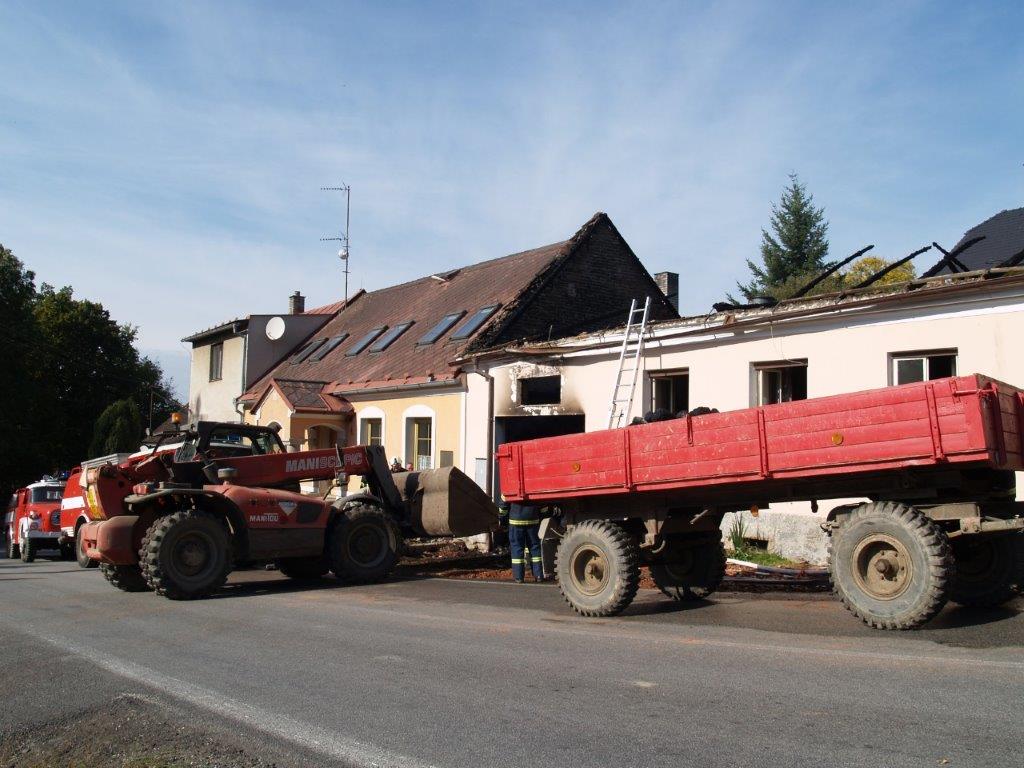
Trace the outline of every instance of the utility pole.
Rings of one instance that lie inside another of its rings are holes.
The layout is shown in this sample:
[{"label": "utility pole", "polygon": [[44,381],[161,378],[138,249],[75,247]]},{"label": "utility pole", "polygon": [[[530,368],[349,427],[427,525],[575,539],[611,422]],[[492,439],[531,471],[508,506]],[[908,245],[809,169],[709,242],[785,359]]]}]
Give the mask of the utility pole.
[{"label": "utility pole", "polygon": [[322,187],[320,191],[339,191],[344,193],[346,198],[345,227],[343,232],[340,237],[323,237],[319,239],[322,241],[335,241],[341,243],[341,247],[338,252],[338,256],[343,263],[344,283],[344,300],[347,306],[348,292],[349,260],[349,234],[350,212],[350,194],[351,190],[350,186],[345,183],[337,187]]}]

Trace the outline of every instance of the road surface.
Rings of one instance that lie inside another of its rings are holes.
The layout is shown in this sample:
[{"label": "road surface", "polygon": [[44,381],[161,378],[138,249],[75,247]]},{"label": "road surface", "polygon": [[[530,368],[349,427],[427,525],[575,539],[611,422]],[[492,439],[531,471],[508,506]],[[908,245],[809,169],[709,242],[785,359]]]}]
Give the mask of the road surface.
[{"label": "road surface", "polygon": [[0,561],[0,629],[3,712],[0,735],[8,750],[34,726],[90,717],[89,732],[136,706],[155,707],[185,733],[198,728],[203,738],[278,765],[477,766],[1000,766],[1019,765],[1024,748],[1024,600],[998,611],[972,612],[949,608],[923,631],[885,634],[867,629],[825,595],[780,596],[729,594],[683,609],[646,590],[625,616],[587,621],[570,614],[555,586],[423,579],[360,587],[298,587],[272,572],[237,572],[219,596],[187,603],[113,590],[96,570],[81,571],[74,563]]}]

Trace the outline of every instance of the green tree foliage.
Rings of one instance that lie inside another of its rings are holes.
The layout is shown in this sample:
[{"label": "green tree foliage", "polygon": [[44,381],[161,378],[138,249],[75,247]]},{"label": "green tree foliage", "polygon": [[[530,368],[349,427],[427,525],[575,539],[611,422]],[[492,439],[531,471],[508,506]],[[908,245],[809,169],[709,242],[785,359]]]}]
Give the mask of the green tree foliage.
[{"label": "green tree foliage", "polygon": [[[843,276],[844,286],[851,289],[894,262],[875,256],[864,256],[854,262]],[[894,269],[872,284],[873,286],[889,285],[912,280],[917,276],[912,263],[908,262]]]},{"label": "green tree foliage", "polygon": [[138,405],[131,399],[123,399],[114,402],[101,413],[95,424],[89,454],[94,457],[136,450],[143,435],[142,419]]},{"label": "green tree foliage", "polygon": [[827,236],[828,224],[824,217],[824,209],[815,207],[812,196],[795,174],[791,174],[789,183],[778,203],[773,204],[769,230],[762,230],[761,265],[747,259],[752,278],[747,284],[738,283],[738,289],[747,300],[760,295],[769,295],[779,299],[791,296],[795,291],[815,277],[825,266],[825,259],[829,251]]}]

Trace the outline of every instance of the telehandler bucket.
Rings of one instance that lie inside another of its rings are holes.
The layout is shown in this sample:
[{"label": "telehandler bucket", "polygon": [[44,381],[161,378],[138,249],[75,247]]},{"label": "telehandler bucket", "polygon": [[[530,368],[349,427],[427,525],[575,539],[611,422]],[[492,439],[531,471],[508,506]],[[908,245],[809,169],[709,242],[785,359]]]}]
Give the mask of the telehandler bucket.
[{"label": "telehandler bucket", "polygon": [[475,482],[454,466],[446,468],[396,473],[393,478],[403,499],[408,502],[412,527],[429,536],[469,536],[487,532],[498,526],[498,508]]}]

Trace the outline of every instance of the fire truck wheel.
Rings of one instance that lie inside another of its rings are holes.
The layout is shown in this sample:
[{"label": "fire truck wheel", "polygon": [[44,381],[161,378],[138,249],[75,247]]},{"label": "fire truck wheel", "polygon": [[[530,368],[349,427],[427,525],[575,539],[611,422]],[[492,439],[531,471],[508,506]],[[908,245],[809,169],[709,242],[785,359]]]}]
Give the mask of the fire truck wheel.
[{"label": "fire truck wheel", "polygon": [[93,568],[98,566],[98,561],[90,559],[86,553],[84,540],[82,534],[83,525],[79,525],[76,530],[75,543],[75,557],[80,568]]},{"label": "fire truck wheel", "polygon": [[852,613],[874,628],[904,630],[919,627],[937,614],[946,602],[953,565],[948,538],[936,524],[914,508],[896,502],[871,502],[857,507],[845,522],[834,531],[830,541],[829,570],[834,592]]},{"label": "fire truck wheel", "polygon": [[17,559],[20,555],[20,547],[15,541],[13,531],[9,530],[7,536],[7,559]]},{"label": "fire truck wheel", "polygon": [[300,580],[313,580],[318,579],[326,575],[330,569],[327,560],[323,557],[298,557],[296,558],[283,558],[275,561],[278,570],[284,575],[290,578]]},{"label": "fire truck wheel", "polygon": [[665,549],[650,566],[651,576],[658,589],[667,596],[678,601],[688,601],[706,598],[718,589],[724,577],[726,561],[726,555],[719,533],[672,537],[667,539]]},{"label": "fire truck wheel", "polygon": [[152,589],[161,595],[173,600],[187,600],[206,596],[223,586],[232,567],[230,540],[226,528],[216,516],[202,510],[181,510],[157,519],[150,527],[143,538],[140,554],[143,575]]},{"label": "fire truck wheel", "polygon": [[346,581],[358,583],[376,582],[386,578],[397,563],[401,546],[401,538],[398,528],[383,510],[370,504],[354,503],[341,510],[328,534],[327,553],[331,568],[337,578]]},{"label": "fire truck wheel", "polygon": [[996,607],[1015,597],[1017,589],[1024,579],[1024,535],[1016,533],[1007,535],[989,536],[970,535],[958,537],[952,541],[952,553],[955,566],[955,574],[951,580],[949,591],[951,601],[963,606],[976,607]]},{"label": "fire truck wheel", "polygon": [[143,592],[151,590],[138,567],[134,565],[112,565],[104,563],[100,566],[101,572],[108,582],[120,590],[127,592]]},{"label": "fire truck wheel", "polygon": [[639,587],[640,573],[638,548],[633,538],[618,524],[604,520],[588,520],[568,528],[557,549],[555,570],[563,597],[576,612],[584,616],[592,617],[618,614],[631,603]]},{"label": "fire truck wheel", "polygon": [[33,539],[26,536],[23,540],[20,546],[20,559],[25,563],[31,563],[35,560],[37,552],[37,547]]}]

